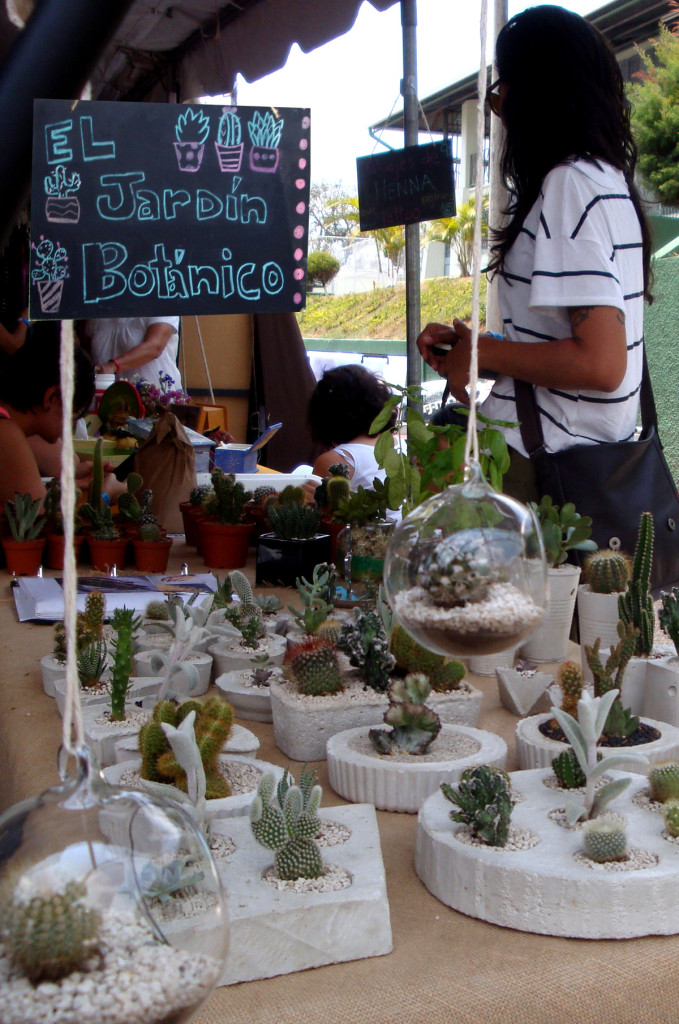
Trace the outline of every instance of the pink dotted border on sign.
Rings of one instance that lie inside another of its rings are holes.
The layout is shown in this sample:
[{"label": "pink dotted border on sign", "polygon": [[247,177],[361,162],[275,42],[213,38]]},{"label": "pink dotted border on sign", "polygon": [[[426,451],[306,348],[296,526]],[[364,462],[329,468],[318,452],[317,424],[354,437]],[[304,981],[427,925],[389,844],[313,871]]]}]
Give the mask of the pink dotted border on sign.
[{"label": "pink dotted border on sign", "polygon": [[[303,173],[308,169],[308,161],[306,155],[300,155],[298,159],[298,168],[302,175],[295,180],[295,187],[302,192],[307,186],[307,180],[308,174]],[[306,230],[305,223],[295,223],[293,230],[293,236],[296,241],[300,241],[305,236]],[[295,212],[299,217],[303,217],[307,211],[307,205],[305,201],[299,201],[295,207]],[[299,150],[304,154],[309,150],[309,138],[305,136],[299,140]],[[304,267],[297,267],[293,273],[294,281],[303,281],[305,274]],[[301,263],[304,258],[304,249],[297,247],[294,251],[294,258],[297,263]],[[301,129],[308,133],[310,128],[310,116],[304,115],[301,121]],[[302,306],[303,296],[301,292],[294,292],[293,301],[296,306]]]}]

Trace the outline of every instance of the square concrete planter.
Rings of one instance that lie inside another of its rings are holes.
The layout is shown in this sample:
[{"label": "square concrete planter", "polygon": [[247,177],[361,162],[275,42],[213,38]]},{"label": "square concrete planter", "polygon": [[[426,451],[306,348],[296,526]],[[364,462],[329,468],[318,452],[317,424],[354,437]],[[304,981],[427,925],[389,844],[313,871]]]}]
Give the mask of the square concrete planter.
[{"label": "square concrete planter", "polygon": [[[131,704],[153,695],[159,690],[163,680],[159,677],[146,676],[148,677],[131,677],[127,698]],[[81,688],[80,695],[82,708],[100,707],[100,710],[110,706],[110,692],[106,691],[91,692]],[[65,677],[55,682],[55,697],[60,715],[63,717],[66,704],[66,682]],[[108,679],[105,672],[103,679]]]},{"label": "square concrete planter", "polygon": [[235,818],[217,825],[219,831],[234,840],[236,850],[226,863],[216,862],[229,896],[228,912],[230,932],[229,955],[221,983],[225,985],[286,974],[325,965],[387,954],[393,947],[384,870],[374,807],[367,804],[321,809],[319,817],[348,827],[352,831],[346,842],[328,847],[323,852],[324,864],[342,867],[351,875],[351,885],[346,888],[327,892],[298,892],[276,888],[266,883],[262,876],[273,862],[273,852],[259,845],[252,836],[249,819]]},{"label": "square concrete planter", "polygon": [[133,703],[126,703],[125,707],[126,719],[120,722],[111,722],[110,717],[110,705],[96,705],[83,708],[82,712],[85,741],[92,752],[97,764],[102,768],[116,764],[115,744],[122,737],[136,736],[142,724],[151,717],[151,711],[143,711]]}]

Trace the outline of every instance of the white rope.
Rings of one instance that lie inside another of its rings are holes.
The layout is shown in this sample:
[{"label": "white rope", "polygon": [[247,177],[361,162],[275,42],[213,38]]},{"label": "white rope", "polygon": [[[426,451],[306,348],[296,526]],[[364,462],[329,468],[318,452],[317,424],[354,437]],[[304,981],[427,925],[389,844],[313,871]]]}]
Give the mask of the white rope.
[{"label": "white rope", "polygon": [[77,578],[74,546],[75,476],[72,415],[74,384],[74,372],[73,363],[74,343],[73,320],[62,321],[60,360],[60,378],[62,413],[61,506],[64,534],[64,570],[63,581],[64,603],[64,619],[67,652],[66,669],[66,702],[63,720],[62,742],[65,750],[74,753],[85,744],[77,667],[76,634],[76,620]]},{"label": "white rope", "polygon": [[472,336],[469,381],[470,405],[464,457],[464,462],[468,463],[470,456],[478,461],[479,453],[476,412],[478,375],[478,345],[480,310],[480,290],[482,239],[483,167],[484,130],[485,126],[485,94],[487,86],[487,68],[486,51],[487,29],[487,0],[481,0],[480,31],[480,43],[481,53],[478,78],[478,96],[476,130],[476,148],[475,213],[473,248]]},{"label": "white rope", "polygon": [[[215,399],[207,360],[198,316],[194,316],[194,319],[198,337],[200,349],[203,361],[204,368],[212,405],[215,405]],[[186,380],[183,385],[186,387]]]}]

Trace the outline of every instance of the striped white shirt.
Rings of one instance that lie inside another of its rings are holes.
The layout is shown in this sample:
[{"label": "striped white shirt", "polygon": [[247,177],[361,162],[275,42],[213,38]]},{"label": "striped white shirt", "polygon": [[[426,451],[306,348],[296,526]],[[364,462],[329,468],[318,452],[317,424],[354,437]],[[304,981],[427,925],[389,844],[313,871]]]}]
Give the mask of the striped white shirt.
[{"label": "striped white shirt", "polygon": [[[630,439],[636,428],[642,368],[643,323],[643,272],[641,228],[622,172],[607,164],[575,159],[554,168],[545,178],[539,196],[506,257],[498,289],[506,339],[524,342],[543,342],[572,336],[567,307],[612,306],[626,314],[627,366],[623,382],[615,392],[577,391],[537,387],[536,394],[547,450],[556,451],[579,444]],[[494,383],[490,394],[481,411],[492,418],[517,421],[513,379],[502,375]],[[518,427],[504,431],[509,446],[526,455]]]}]

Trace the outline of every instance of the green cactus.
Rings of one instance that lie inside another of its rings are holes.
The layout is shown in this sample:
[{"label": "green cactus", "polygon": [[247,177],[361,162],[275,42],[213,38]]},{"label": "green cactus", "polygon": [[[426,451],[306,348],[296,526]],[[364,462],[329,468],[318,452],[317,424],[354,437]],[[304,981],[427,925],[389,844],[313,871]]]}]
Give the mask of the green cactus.
[{"label": "green cactus", "polygon": [[390,649],[395,659],[397,668],[404,673],[423,672],[428,676],[433,690],[437,692],[449,692],[458,688],[467,671],[463,662],[430,652],[417,643],[401,626],[397,625],[391,632]]},{"label": "green cactus", "polygon": [[507,773],[498,768],[487,765],[482,765],[463,771],[457,790],[445,782],[440,787],[444,796],[460,809],[450,812],[450,819],[467,825],[473,834],[489,846],[505,846],[509,835],[509,829],[512,806],[510,781]]},{"label": "green cactus", "polygon": [[605,594],[620,593],[625,591],[630,574],[630,560],[626,554],[610,549],[603,549],[589,555],[584,562],[583,571],[585,582],[589,585],[592,592]]},{"label": "green cactus", "polygon": [[35,985],[47,981],[56,981],[84,967],[85,962],[98,951],[101,917],[98,911],[85,905],[86,886],[77,880],[66,883],[62,891],[34,897],[24,902],[15,898],[4,900],[1,908],[2,930],[12,963]]},{"label": "green cactus", "polygon": [[242,608],[247,609],[250,614],[257,608],[250,582],[246,576],[239,570],[233,570],[230,575],[230,586],[231,590],[239,599]]},{"label": "green cactus", "polygon": [[261,486],[254,489],[252,500],[257,505],[261,505],[269,498],[277,495],[277,491],[274,487],[268,486]]},{"label": "green cactus", "polygon": [[588,821],[584,825],[582,830],[584,851],[589,858],[598,863],[603,863],[624,860],[627,856],[627,845],[626,824],[624,820],[613,814],[604,814]]},{"label": "green cactus", "polygon": [[93,590],[87,595],[85,603],[84,621],[87,627],[94,637],[101,637],[106,611],[106,600],[104,595],[101,591]]},{"label": "green cactus", "polygon": [[298,787],[287,769],[277,787],[272,773],[262,776],[250,810],[250,818],[253,835],[260,844],[275,851],[275,865],[278,877],[284,880],[295,880],[301,878],[318,878],[323,872],[321,853],[315,839],[320,830],[321,822],[318,813],[323,789],[316,782],[316,772],[305,768],[302,771]]},{"label": "green cactus", "polygon": [[632,734],[639,727],[640,719],[622,706],[619,696],[626,667],[635,650],[638,633],[637,627],[631,623],[627,624],[620,620],[617,627],[619,639],[617,646],[611,645],[608,659],[604,667],[600,657],[600,638],[591,646],[585,644],[585,653],[588,665],[593,675],[595,696],[600,697],[613,689],[618,689],[618,694],[611,708],[604,727],[604,735],[626,737]]},{"label": "green cactus", "polygon": [[87,689],[98,685],[106,666],[107,648],[105,642],[101,639],[93,642],[77,652],[77,669],[79,681],[82,688]]},{"label": "green cactus", "polygon": [[669,760],[662,762],[658,762],[652,765],[649,774],[650,793],[651,799],[664,804],[669,800],[674,799],[679,800],[679,762]]},{"label": "green cactus", "polygon": [[393,680],[388,689],[389,705],[384,717],[384,723],[392,727],[390,731],[379,729],[369,729],[369,738],[377,751],[382,754],[391,754],[397,751],[405,751],[413,755],[424,754],[440,732],[441,726],[440,717],[424,704],[431,691],[428,677],[424,674],[413,673],[400,680]]},{"label": "green cactus", "polygon": [[489,586],[493,583],[506,580],[506,571],[501,567],[490,563],[485,556],[485,552],[479,550],[476,537],[467,544],[461,544],[457,534],[447,538],[437,539],[424,548],[415,580],[428,594],[434,604],[445,607],[459,607],[484,601],[487,597]]},{"label": "green cactus", "polygon": [[582,669],[578,663],[571,661],[566,661],[559,667],[557,679],[562,692],[562,709],[577,719],[577,704],[582,694],[583,676]]},{"label": "green cactus", "polygon": [[346,477],[338,475],[329,477],[326,485],[327,505],[329,513],[333,515],[343,501],[348,501],[350,493],[350,482]]},{"label": "green cactus", "polygon": [[363,612],[357,609],[354,621],[346,622],[341,629],[337,645],[349,658],[351,664],[358,668],[366,685],[378,692],[386,692],[395,663],[394,657],[389,650],[389,641],[379,616],[374,612]]},{"label": "green cactus", "polygon": [[669,592],[661,591],[661,608],[659,614],[659,619],[660,625],[663,630],[670,638],[674,644],[676,653],[679,655],[679,587],[675,587]]},{"label": "green cactus", "polygon": [[111,675],[111,721],[125,721],[125,703],[131,676],[135,634],[140,622],[131,609],[121,608],[114,611],[111,622],[116,635],[113,641],[113,665]]},{"label": "green cactus", "polygon": [[552,760],[552,769],[562,789],[574,789],[584,787],[586,782],[586,778],[579,764],[573,748],[569,747]]},{"label": "green cactus", "polygon": [[674,837],[679,837],[679,799],[670,799],[663,805],[662,812],[665,827],[670,835]]},{"label": "green cactus", "polygon": [[146,488],[137,498],[138,493],[143,485],[143,480],[140,474],[133,472],[126,478],[127,491],[118,497],[118,506],[121,516],[130,522],[141,523],[144,518],[151,515],[152,491]]},{"label": "green cactus", "polygon": [[634,653],[638,655],[648,655],[652,651],[654,630],[654,606],[650,588],[650,579],[653,557],[654,527],[652,513],[645,512],[641,515],[632,569],[631,578],[628,582],[626,592],[619,596],[618,605],[620,618],[627,624],[633,623],[639,631]]},{"label": "green cactus", "polygon": [[162,531],[157,523],[145,523],[140,526],[139,540],[147,542],[157,542],[163,539],[163,535]]},{"label": "green cactus", "polygon": [[204,484],[196,487],[191,490],[189,497],[190,504],[197,507],[199,506],[203,506],[208,502],[210,498],[214,497],[214,488],[210,485]]},{"label": "green cactus", "polygon": [[237,482],[234,474],[225,474],[222,470],[216,469],[211,474],[212,487],[214,494],[206,503],[206,509],[211,515],[215,515],[220,523],[234,525],[242,522],[245,503],[251,498],[251,493],[245,490],[242,484]]},{"label": "green cactus", "polygon": [[12,539],[19,542],[30,541],[36,539],[40,533],[45,523],[45,517],[38,518],[41,505],[41,499],[33,499],[29,493],[22,495],[15,491],[14,500],[6,500],[4,512],[10,528]]},{"label": "green cactus", "polygon": [[336,650],[325,640],[318,638],[311,638],[294,645],[286,658],[286,662],[288,673],[300,693],[306,695],[327,695],[337,693],[343,689],[343,682]]},{"label": "green cactus", "polygon": [[[316,488],[314,492],[314,500],[319,507],[325,509],[329,508],[328,492],[327,488],[330,480],[334,478],[342,478],[348,481],[349,475],[349,466],[345,463],[335,463],[328,468],[328,476],[323,478],[321,482]],[[344,494],[337,494],[337,498],[349,499],[350,487]]]},{"label": "green cactus", "polygon": [[99,540],[116,540],[120,535],[114,523],[112,513],[110,506],[102,504],[101,510],[97,510],[88,502],[81,507],[81,512],[91,523],[93,527],[92,538]]},{"label": "green cactus", "polygon": [[320,521],[320,508],[315,504],[304,504],[304,495],[301,488],[286,487],[277,497],[269,500],[266,504],[266,513],[270,528],[278,539],[308,539],[314,536],[317,532]]},{"label": "green cactus", "polygon": [[292,612],[295,620],[305,632],[311,635],[317,635],[318,631],[329,615],[333,611],[334,605],[327,600],[329,578],[335,567],[322,563],[314,567],[311,583],[303,577],[296,579],[296,586],[303,605],[301,609],[288,604],[288,609]]},{"label": "green cactus", "polygon": [[166,622],[171,621],[170,610],[170,606],[168,602],[164,600],[158,600],[156,601],[151,601],[146,607],[144,615],[146,619]]}]

